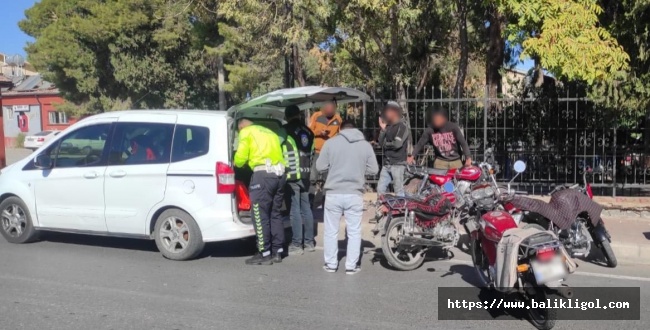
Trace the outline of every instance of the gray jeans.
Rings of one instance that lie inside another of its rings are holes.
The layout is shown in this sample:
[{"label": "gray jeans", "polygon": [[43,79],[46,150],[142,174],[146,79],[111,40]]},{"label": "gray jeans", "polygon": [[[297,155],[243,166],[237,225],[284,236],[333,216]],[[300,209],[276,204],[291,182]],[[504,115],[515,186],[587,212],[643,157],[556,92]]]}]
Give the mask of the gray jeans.
[{"label": "gray jeans", "polygon": [[346,269],[355,269],[359,262],[361,250],[361,221],[363,213],[363,196],[355,194],[338,194],[328,193],[324,207],[324,259],[327,266],[334,269],[338,268],[338,242],[339,224],[342,216],[345,216],[347,239]]},{"label": "gray jeans", "polygon": [[381,170],[378,181],[377,186],[377,191],[378,195],[382,195],[387,193],[389,184],[392,182],[394,191],[396,195],[400,196],[404,196],[404,181],[405,165],[384,165]]}]

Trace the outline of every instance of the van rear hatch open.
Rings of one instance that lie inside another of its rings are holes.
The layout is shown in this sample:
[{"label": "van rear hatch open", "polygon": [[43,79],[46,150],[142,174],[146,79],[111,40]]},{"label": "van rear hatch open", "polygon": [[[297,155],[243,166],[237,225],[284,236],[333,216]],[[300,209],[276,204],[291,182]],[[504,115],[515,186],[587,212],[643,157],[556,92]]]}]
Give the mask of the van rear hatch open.
[{"label": "van rear hatch open", "polygon": [[[234,119],[230,125],[230,133],[231,163],[235,153],[237,128],[236,121],[241,118],[247,118],[253,120],[256,124],[264,126],[275,132],[280,132],[284,119],[284,110],[287,106],[294,105],[305,111],[333,101],[339,104],[367,101],[371,98],[365,93],[351,88],[337,87],[306,86],[302,87],[276,90],[232,107],[228,111],[229,118]],[[250,199],[247,187],[253,172],[248,169],[234,169],[233,204],[237,209],[237,214],[241,222],[252,223],[250,212]]]}]

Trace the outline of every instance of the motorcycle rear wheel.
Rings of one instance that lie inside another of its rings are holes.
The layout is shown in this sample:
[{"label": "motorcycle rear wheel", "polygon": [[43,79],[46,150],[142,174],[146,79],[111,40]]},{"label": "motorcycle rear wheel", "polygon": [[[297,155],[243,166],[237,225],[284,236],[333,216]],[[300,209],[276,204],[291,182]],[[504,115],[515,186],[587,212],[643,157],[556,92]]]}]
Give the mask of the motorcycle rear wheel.
[{"label": "motorcycle rear wheel", "polygon": [[423,264],[426,250],[422,247],[412,246],[410,251],[405,250],[399,246],[399,240],[402,235],[403,237],[403,229],[405,221],[405,217],[392,218],[385,233],[382,237],[382,251],[389,265],[401,271],[408,271],[417,269]]},{"label": "motorcycle rear wheel", "polygon": [[[536,329],[544,330],[548,330],[552,329],[555,325],[557,317],[557,310],[552,308],[539,308],[535,309],[531,308],[527,310],[528,312],[529,320]],[[548,293],[541,288],[538,288],[534,297],[535,301],[540,302],[546,302],[549,297]]]}]

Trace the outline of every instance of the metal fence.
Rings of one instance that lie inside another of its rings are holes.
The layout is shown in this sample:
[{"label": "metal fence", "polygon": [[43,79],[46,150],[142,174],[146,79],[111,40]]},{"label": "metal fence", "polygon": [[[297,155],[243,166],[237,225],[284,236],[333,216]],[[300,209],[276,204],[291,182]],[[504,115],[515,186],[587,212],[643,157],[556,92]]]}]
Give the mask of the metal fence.
[{"label": "metal fence", "polygon": [[[426,110],[428,106],[436,105],[448,110],[451,118],[461,126],[468,141],[475,160],[482,160],[485,147],[492,147],[502,169],[498,179],[505,180],[512,176],[511,166],[518,158],[527,162],[527,171],[516,181],[520,189],[528,189],[531,193],[544,194],[556,184],[581,182],[584,171],[588,168],[594,169],[590,179],[596,194],[613,196],[630,195],[637,196],[650,194],[650,155],[648,144],[644,139],[645,119],[641,117],[617,128],[606,111],[585,98],[575,97],[537,98],[445,98],[439,91],[430,89],[395,100],[406,106],[415,144],[427,125]],[[347,105],[346,118],[355,120],[369,140],[375,140],[378,135],[378,116],[386,101],[392,99],[389,92],[368,92],[373,97],[373,101]],[[425,160],[429,162],[432,155],[430,151]],[[381,159],[381,150],[377,155]]]}]

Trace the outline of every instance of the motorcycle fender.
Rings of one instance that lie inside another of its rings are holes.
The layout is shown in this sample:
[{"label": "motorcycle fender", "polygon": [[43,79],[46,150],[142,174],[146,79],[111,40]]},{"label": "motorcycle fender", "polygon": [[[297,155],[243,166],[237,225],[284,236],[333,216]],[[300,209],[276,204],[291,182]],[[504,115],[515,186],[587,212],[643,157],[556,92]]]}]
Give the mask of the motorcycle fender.
[{"label": "motorcycle fender", "polygon": [[603,222],[601,221],[598,225],[592,228],[591,232],[593,240],[598,243],[602,242],[607,241],[611,242],[611,237],[607,231],[605,227]]},{"label": "motorcycle fender", "polygon": [[392,216],[389,214],[385,215],[387,216],[382,217],[379,221],[378,227],[380,228],[380,236],[385,236],[389,225],[392,219]]}]

